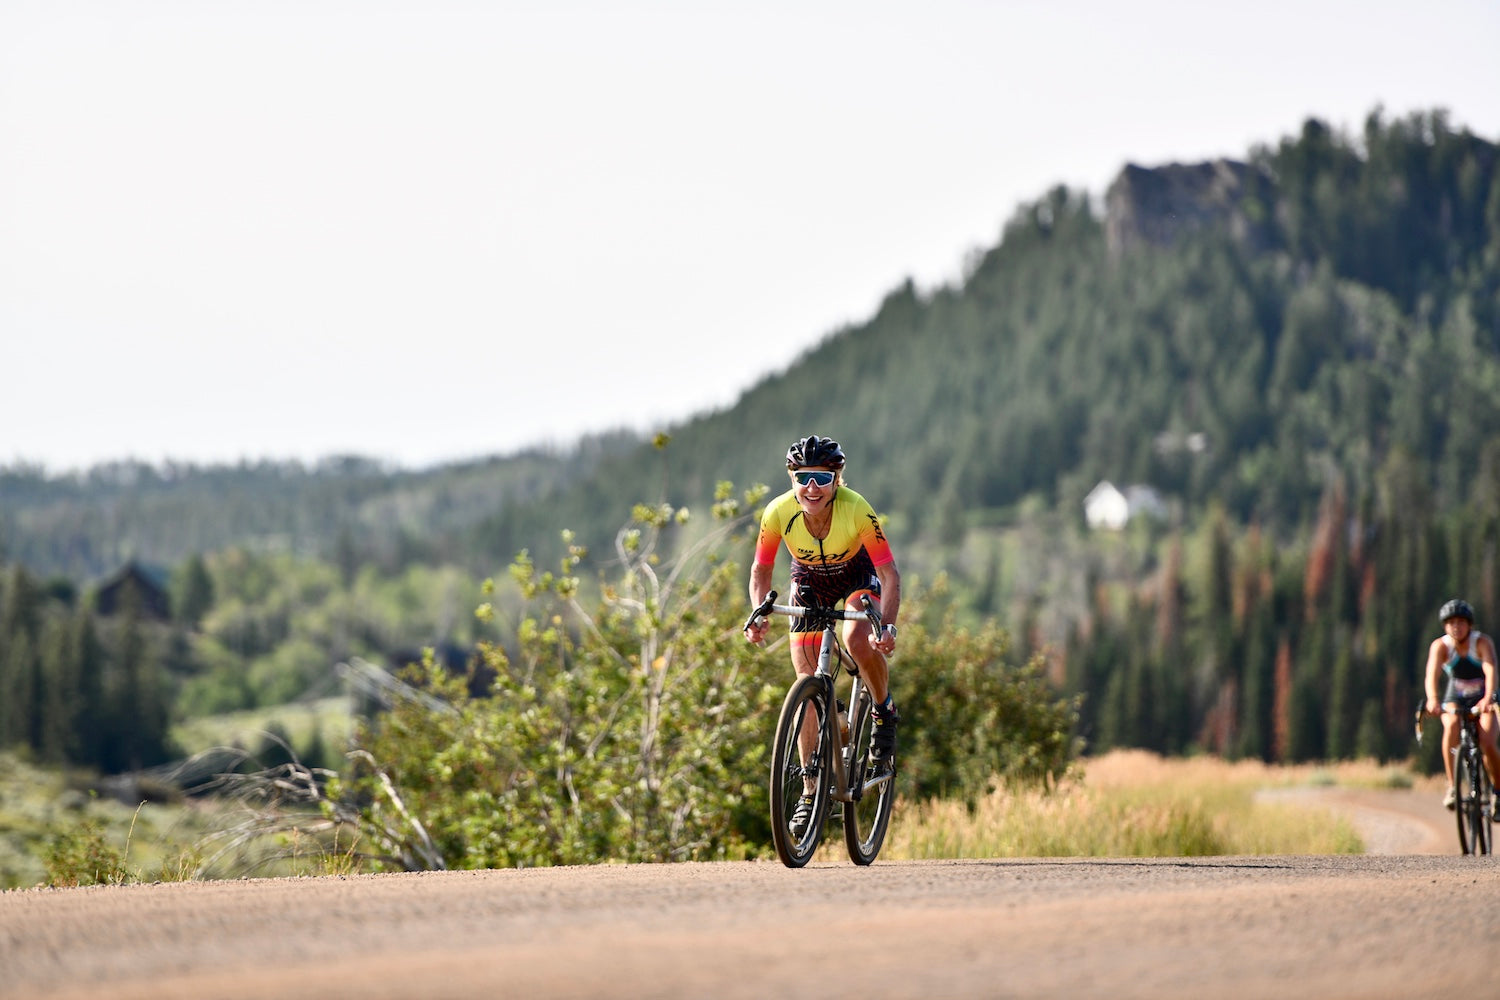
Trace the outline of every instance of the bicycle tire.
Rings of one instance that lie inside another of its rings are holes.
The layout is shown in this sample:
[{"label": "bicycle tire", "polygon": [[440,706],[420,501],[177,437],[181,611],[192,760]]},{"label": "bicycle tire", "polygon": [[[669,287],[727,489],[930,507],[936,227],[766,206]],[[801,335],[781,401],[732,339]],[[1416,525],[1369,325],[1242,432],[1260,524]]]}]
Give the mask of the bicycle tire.
[{"label": "bicycle tire", "polygon": [[[843,833],[849,856],[854,863],[864,866],[872,864],[881,849],[889,825],[894,798],[895,771],[893,763],[888,776],[882,775],[885,780],[853,801],[843,804]],[[877,775],[870,761],[870,741],[873,730],[872,708],[873,702],[868,690],[861,690],[859,699],[851,708],[851,737],[847,771],[852,788],[859,788]]]},{"label": "bicycle tire", "polygon": [[1494,791],[1488,772],[1481,759],[1479,763],[1480,787],[1479,808],[1480,812],[1479,829],[1480,833],[1481,853],[1487,855],[1493,853],[1493,815],[1492,808]]},{"label": "bicycle tire", "polygon": [[1486,821],[1482,814],[1480,774],[1484,773],[1482,765],[1476,768],[1467,747],[1463,747],[1458,754],[1455,764],[1455,787],[1458,798],[1455,811],[1461,852],[1465,855],[1488,853]]},{"label": "bicycle tire", "polygon": [[[787,867],[800,868],[810,861],[821,839],[830,804],[828,763],[834,746],[828,689],[823,680],[812,675],[799,679],[787,693],[778,719],[772,757],[769,788],[772,839],[779,858]],[[792,830],[791,819],[804,789],[804,777],[808,767],[816,768],[813,814],[807,828],[799,834]],[[810,711],[817,734],[816,745],[805,766],[799,751],[801,732]]]}]

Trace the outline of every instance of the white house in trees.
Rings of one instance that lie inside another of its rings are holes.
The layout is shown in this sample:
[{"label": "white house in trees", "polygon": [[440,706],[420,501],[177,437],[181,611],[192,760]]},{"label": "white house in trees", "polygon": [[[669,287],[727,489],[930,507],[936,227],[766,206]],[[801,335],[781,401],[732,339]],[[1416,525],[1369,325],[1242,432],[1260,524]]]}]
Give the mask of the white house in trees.
[{"label": "white house in trees", "polygon": [[1085,517],[1090,529],[1121,530],[1132,518],[1140,514],[1147,514],[1154,517],[1165,517],[1167,508],[1157,491],[1146,485],[1129,485],[1122,491],[1107,480],[1102,480],[1084,498]]}]

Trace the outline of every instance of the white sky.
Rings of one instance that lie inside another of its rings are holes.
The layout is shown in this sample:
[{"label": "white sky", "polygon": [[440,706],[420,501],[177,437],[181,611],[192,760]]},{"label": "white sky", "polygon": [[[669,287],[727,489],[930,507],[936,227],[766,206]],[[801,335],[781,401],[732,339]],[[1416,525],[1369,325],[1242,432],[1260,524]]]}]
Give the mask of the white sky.
[{"label": "white sky", "polygon": [[1455,125],[1500,140],[1500,5],[1491,0],[1194,2],[679,2],[384,0],[0,0],[0,463],[37,462],[56,472],[116,458],[212,462],[356,453],[410,466],[490,454],[620,426],[645,429],[721,405],[846,322],[861,322],[908,275],[924,288],[955,281],[968,250],[993,245],[1013,209],[1061,182],[1099,194],[1122,166],[1237,155],[1295,132],[1309,114],[1355,131],[1378,103],[1392,116],[1446,106]]}]

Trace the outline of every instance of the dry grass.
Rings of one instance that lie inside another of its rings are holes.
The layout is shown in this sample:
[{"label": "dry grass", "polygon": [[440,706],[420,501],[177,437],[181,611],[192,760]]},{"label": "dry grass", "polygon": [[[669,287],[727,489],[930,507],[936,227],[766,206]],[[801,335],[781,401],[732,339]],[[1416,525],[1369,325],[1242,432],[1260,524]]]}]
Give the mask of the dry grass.
[{"label": "dry grass", "polygon": [[1145,751],[1122,749],[1085,762],[1088,783],[1100,789],[1164,785],[1174,783],[1248,785],[1258,788],[1295,787],[1303,785],[1376,788],[1385,787],[1410,787],[1415,779],[1408,767],[1400,765],[1382,765],[1370,760],[1337,762],[1329,764],[1270,765],[1255,761],[1227,761],[1217,757],[1167,758]]},{"label": "dry grass", "polygon": [[1167,759],[1142,751],[1120,751],[1084,762],[1081,775],[1052,792],[996,790],[971,809],[956,802],[903,803],[881,856],[888,859],[988,857],[1129,856],[1178,856],[1361,853],[1365,848],[1351,824],[1331,812],[1305,806],[1255,801],[1258,789],[1301,786],[1408,787],[1412,781],[1408,771],[1367,762],[1281,767],[1211,758]]}]

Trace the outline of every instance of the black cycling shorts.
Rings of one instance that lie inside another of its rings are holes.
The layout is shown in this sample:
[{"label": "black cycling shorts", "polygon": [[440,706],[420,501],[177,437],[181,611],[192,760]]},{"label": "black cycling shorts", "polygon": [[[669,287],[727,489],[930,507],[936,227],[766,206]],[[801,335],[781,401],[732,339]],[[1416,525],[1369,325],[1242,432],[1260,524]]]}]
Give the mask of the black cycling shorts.
[{"label": "black cycling shorts", "polygon": [[[794,605],[833,608],[858,590],[867,589],[878,597],[880,593],[880,583],[870,556],[862,547],[855,557],[845,562],[826,567],[792,561],[790,579]],[[821,631],[823,623],[800,617],[792,621],[791,632],[810,632]]]},{"label": "black cycling shorts", "polygon": [[1470,657],[1462,657],[1449,662],[1444,668],[1449,680],[1440,704],[1455,703],[1463,709],[1470,709],[1481,700],[1484,694],[1485,686],[1484,674],[1482,664]]}]

